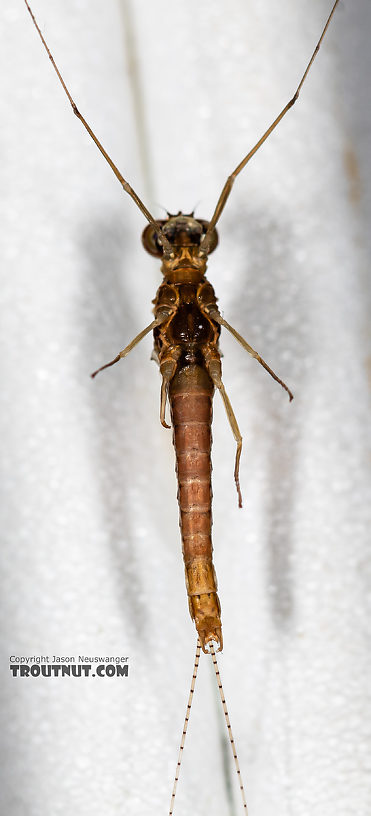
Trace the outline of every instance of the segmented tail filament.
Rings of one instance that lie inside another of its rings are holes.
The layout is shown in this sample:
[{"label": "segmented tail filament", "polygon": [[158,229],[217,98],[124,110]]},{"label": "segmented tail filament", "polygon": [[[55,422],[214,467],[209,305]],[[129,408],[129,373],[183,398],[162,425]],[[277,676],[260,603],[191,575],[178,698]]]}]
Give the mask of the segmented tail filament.
[{"label": "segmented tail filament", "polygon": [[214,668],[219,691],[224,714],[226,724],[230,743],[236,770],[240,790],[243,804],[244,811],[247,815],[247,806],[243,782],[240,769],[235,742],[233,736],[227,707],[219,670],[214,648],[211,643],[211,651]]},{"label": "segmented tail filament", "polygon": [[201,643],[199,637],[197,640],[196,652],[192,678],[189,696],[187,706],[183,729],[177,764],[176,769],[173,788],[170,805],[169,816],[172,816],[173,812],[175,798],[180,769],[188,725],[193,697],[197,674],[199,663],[201,648]]},{"label": "segmented tail filament", "polygon": [[[234,761],[245,815],[248,812],[244,788],[237,753],[235,742],[233,736],[227,707],[216,656],[214,646],[210,642],[210,651],[224,714],[225,720]],[[171,799],[169,812],[169,816],[173,816],[175,799],[181,764],[185,742],[193,697],[197,675],[200,657],[201,647],[200,639],[198,637],[191,684],[184,723],[182,734]]]}]

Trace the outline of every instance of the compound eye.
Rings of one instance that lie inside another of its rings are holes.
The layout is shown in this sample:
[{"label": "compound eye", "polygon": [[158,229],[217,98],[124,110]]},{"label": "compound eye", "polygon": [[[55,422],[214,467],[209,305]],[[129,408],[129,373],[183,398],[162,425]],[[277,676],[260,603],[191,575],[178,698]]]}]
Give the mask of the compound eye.
[{"label": "compound eye", "polygon": [[[212,231],[211,236],[210,246],[208,254],[210,254],[214,251],[218,244],[219,239],[217,231],[215,227]],[[198,219],[201,224],[202,224],[203,230],[203,238],[206,233],[209,225],[209,222],[205,220]]]},{"label": "compound eye", "polygon": [[[152,224],[148,224],[144,230],[142,234],[142,241],[143,245],[147,252],[153,256],[158,257],[162,257],[163,253],[162,247],[158,241],[156,232]],[[162,227],[165,221],[158,221],[158,225]]]}]

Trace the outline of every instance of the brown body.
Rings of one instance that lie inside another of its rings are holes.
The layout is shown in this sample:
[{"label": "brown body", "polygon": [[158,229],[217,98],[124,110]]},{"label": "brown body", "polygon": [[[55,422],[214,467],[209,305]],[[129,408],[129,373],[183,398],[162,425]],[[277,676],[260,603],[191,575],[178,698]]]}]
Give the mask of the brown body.
[{"label": "brown body", "polygon": [[[211,286],[202,277],[199,283],[164,283],[158,290],[154,309],[156,317],[161,306],[174,304],[176,309],[164,323],[154,331],[156,356],[162,372],[168,367],[172,375],[169,381],[169,391],[178,483],[178,497],[185,572],[190,614],[194,620],[204,651],[210,642],[222,649],[220,609],[215,572],[212,561],[211,527],[212,523],[211,501],[212,497],[211,478],[211,442],[212,400],[215,387],[207,369],[207,361],[210,357],[220,359],[217,347],[220,328],[202,310],[203,297],[206,293],[215,302],[215,296]],[[184,268],[184,277],[192,277]]]},{"label": "brown body", "polygon": [[[145,331],[154,328],[154,357],[159,364],[162,377],[160,418],[163,425],[169,427],[165,420],[165,409],[168,398],[170,403],[178,482],[178,495],[183,553],[190,614],[195,623],[202,647],[205,652],[222,649],[221,611],[212,556],[211,528],[212,524],[211,445],[212,399],[216,387],[220,392],[237,445],[235,465],[235,479],[240,507],[242,502],[239,480],[239,463],[242,445],[242,439],[233,410],[221,379],[221,363],[218,345],[221,326],[228,328],[248,351],[288,390],[262,359],[220,315],[213,287],[205,278],[207,258],[217,245],[218,239],[215,228],[208,222],[180,213],[159,223],[155,229],[151,224],[143,232],[143,243],[148,252],[162,258],[162,270],[164,281],[158,290],[154,303],[155,320]],[[126,355],[144,333],[140,334],[113,362]]]},{"label": "brown body", "polygon": [[217,648],[222,649],[221,619],[216,577],[212,559],[211,527],[212,523],[211,450],[212,401],[214,392],[214,383],[208,371],[211,360],[221,361],[217,345],[221,327],[207,314],[206,309],[212,304],[216,309],[216,299],[212,286],[207,282],[203,273],[206,263],[195,265],[190,228],[201,225],[191,217],[181,215],[172,219],[176,224],[176,251],[177,263],[163,264],[164,281],[157,293],[154,310],[155,317],[168,314],[164,321],[154,329],[154,355],[160,365],[164,386],[162,421],[164,425],[165,389],[170,403],[178,483],[178,496],[183,553],[190,614],[195,623],[204,651],[208,651],[211,643]]}]

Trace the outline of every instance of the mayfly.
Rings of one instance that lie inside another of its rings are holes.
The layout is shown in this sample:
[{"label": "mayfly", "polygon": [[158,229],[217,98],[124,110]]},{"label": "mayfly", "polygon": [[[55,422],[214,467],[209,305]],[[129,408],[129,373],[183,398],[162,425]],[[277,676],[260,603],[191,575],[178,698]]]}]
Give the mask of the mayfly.
[{"label": "mayfly", "polygon": [[211,437],[212,401],[215,389],[219,390],[236,444],[234,478],[240,508],[242,503],[239,473],[242,438],[234,412],[222,380],[221,359],[219,344],[221,328],[227,329],[241,345],[286,391],[291,402],[293,396],[289,388],[254,349],[224,318],[218,308],[214,289],[205,277],[208,258],[218,244],[217,224],[227,202],[236,178],[295,103],[319,49],[339,0],[335,0],[318,42],[294,94],[269,127],[228,177],[221,192],[210,220],[195,217],[194,213],[168,213],[166,219],[157,220],[118,169],[79,110],[50,51],[28,2],[24,1],[59,80],[76,116],[81,122],[110,166],[124,190],[133,200],[148,222],[143,232],[142,239],[145,250],[162,261],[163,282],[158,289],[154,302],[154,318],[114,359],[94,371],[92,377],[126,357],[148,333],[154,332],[154,358],[158,363],[162,380],[160,399],[160,422],[166,428],[170,428],[166,420],[166,409],[169,402],[176,459],[181,535],[190,615],[194,621],[198,635],[193,677],[170,808],[172,815],[179,770],[201,649],[212,656],[240,785],[243,807],[247,810],[244,790],[215,655],[223,646],[220,603],[217,592],[217,582],[212,559],[211,520]]}]

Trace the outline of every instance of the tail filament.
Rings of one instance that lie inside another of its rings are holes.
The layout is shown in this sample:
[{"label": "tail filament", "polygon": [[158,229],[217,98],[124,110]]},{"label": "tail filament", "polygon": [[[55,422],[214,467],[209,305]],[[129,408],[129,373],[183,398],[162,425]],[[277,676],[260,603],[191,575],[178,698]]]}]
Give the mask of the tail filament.
[{"label": "tail filament", "polygon": [[237,753],[236,747],[233,736],[227,707],[223,689],[216,657],[214,648],[211,643],[210,648],[212,656],[213,664],[221,700],[222,705],[227,728],[232,752],[241,793],[244,811],[247,815],[247,806],[244,789]]},{"label": "tail filament", "polygon": [[176,769],[173,788],[170,805],[169,816],[173,815],[174,804],[177,786],[184,747],[192,703],[196,680],[199,663],[201,648],[201,643],[198,637],[192,678],[189,696],[187,706],[183,729],[177,764]]},{"label": "tail filament", "polygon": [[[181,764],[185,742],[195,686],[200,658],[201,646],[200,640],[198,637],[192,678],[180,746],[169,810],[169,816],[173,816],[175,799]],[[209,645],[216,677],[221,700],[235,766],[244,809],[246,816],[248,812],[243,783],[235,744],[233,736],[227,707],[221,680],[214,647],[211,642]]]}]

